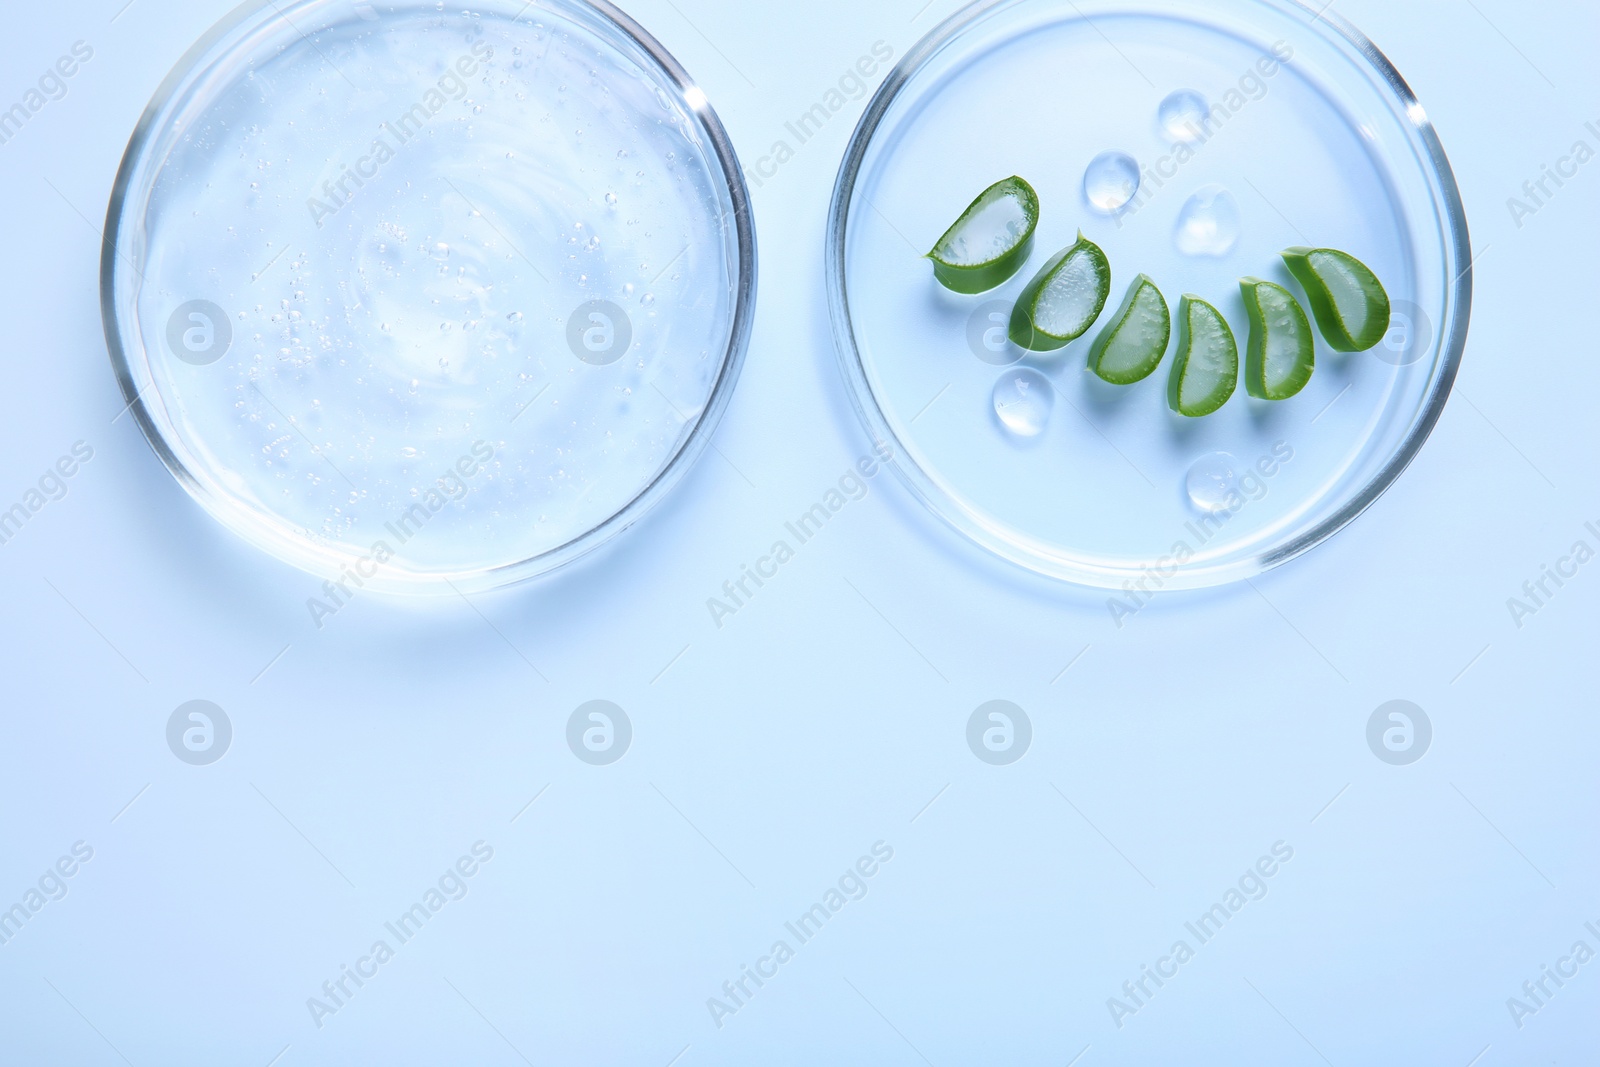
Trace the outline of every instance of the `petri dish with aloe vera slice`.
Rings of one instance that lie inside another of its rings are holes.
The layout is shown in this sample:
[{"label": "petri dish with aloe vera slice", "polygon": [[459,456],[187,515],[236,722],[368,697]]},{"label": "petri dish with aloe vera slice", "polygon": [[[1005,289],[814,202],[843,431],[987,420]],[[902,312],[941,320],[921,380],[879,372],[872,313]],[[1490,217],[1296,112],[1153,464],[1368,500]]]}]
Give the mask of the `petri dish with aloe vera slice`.
[{"label": "petri dish with aloe vera slice", "polygon": [[[1301,555],[1343,529],[1391,487],[1429,438],[1450,393],[1465,347],[1473,287],[1467,221],[1447,157],[1423,107],[1381,50],[1334,11],[1289,0],[982,0],[960,10],[911,49],[872,100],[844,157],[832,202],[826,261],[833,331],[842,370],[866,433],[894,449],[893,467],[929,512],[985,550],[1047,577],[1112,590],[1126,612],[1155,591],[1241,581]],[[1080,233],[1105,251],[1118,298],[1139,274],[1150,276],[1175,314],[1187,293],[1217,306],[1243,344],[1249,332],[1239,279],[1258,275],[1304,297],[1280,256],[1296,245],[1343,249],[1375,270],[1393,300],[1389,332],[1369,352],[1337,352],[1317,337],[1313,378],[1292,400],[1262,401],[1240,389],[1214,414],[1186,420],[1165,399],[1175,352],[1137,384],[1111,385],[1088,368],[1105,316],[1063,349],[1030,353],[1006,341],[1008,314],[1031,277]],[[1033,258],[1003,286],[971,297],[938,286],[920,256],[978,191],[1013,173],[1034,186],[1041,202]]]}]

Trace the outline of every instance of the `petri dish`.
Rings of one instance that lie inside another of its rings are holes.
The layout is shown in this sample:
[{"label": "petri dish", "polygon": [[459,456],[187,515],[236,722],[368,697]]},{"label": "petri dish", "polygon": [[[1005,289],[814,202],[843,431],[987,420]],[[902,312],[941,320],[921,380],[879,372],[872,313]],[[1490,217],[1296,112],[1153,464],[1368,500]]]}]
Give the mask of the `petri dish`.
[{"label": "petri dish", "polygon": [[[895,470],[930,511],[981,547],[1041,575],[1089,586],[1138,591],[1212,586],[1245,579],[1301,555],[1354,520],[1398,478],[1429,436],[1453,387],[1467,335],[1473,281],[1467,224],[1451,167],[1421,105],[1378,48],[1337,15],[1288,0],[986,0],[961,10],[912,48],[872,100],[845,155],[832,202],[826,264],[836,351],[867,433],[893,449]],[[1342,249],[1365,261],[1385,283],[1395,312],[1385,341],[1366,353],[1336,353],[1318,336],[1314,378],[1295,399],[1273,403],[1247,397],[1243,385],[1217,414],[1188,420],[1169,410],[1166,393],[1177,337],[1155,374],[1134,386],[1109,386],[1087,370],[1087,354],[1138,273],[1153,277],[1176,316],[1183,293],[1211,301],[1231,323],[1243,352],[1249,330],[1238,281],[1252,275],[1280,282],[1306,302],[1278,254],[1298,244]],[[966,297],[940,288],[922,256],[981,189],[1014,173],[1034,184],[1043,205],[1032,259],[1006,285]],[[1026,353],[1007,342],[1006,325],[1018,293],[1053,253],[1073,243],[1080,231],[1105,250],[1112,268],[1111,298],[1095,327],[1055,353]]]},{"label": "petri dish", "polygon": [[102,309],[110,354],[125,397],[155,451],[190,494],[227,527],[277,557],[320,576],[354,575],[361,588],[403,593],[485,590],[530,578],[577,559],[629,527],[666,494],[703,451],[734,389],[749,337],[756,286],[755,238],[746,187],[734,150],[702,90],[643,28],[602,0],[481,0],[467,10],[419,0],[271,0],[241,6],[192,48],[162,85],[136,128],[114,186],[101,273]]}]

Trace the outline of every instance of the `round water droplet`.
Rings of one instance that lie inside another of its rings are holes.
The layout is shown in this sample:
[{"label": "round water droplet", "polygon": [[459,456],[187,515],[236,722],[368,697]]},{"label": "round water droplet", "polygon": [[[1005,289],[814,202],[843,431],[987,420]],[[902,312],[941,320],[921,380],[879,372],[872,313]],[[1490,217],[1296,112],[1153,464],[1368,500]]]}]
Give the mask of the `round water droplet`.
[{"label": "round water droplet", "polygon": [[613,192],[609,192],[605,194],[605,201],[608,205],[615,206],[618,202],[618,196]]},{"label": "round water droplet", "polygon": [[1186,476],[1186,490],[1191,503],[1200,511],[1213,514],[1228,510],[1240,499],[1238,487],[1240,464],[1234,456],[1225,452],[1213,452],[1200,457],[1191,466]]},{"label": "round water droplet", "polygon": [[993,406],[1001,424],[1011,433],[1021,437],[1035,437],[1042,433],[1048,423],[1054,404],[1054,389],[1046,377],[1031,368],[1023,368],[1006,373],[997,383],[993,393]]},{"label": "round water droplet", "polygon": [[1186,203],[1179,215],[1175,233],[1175,242],[1179,250],[1187,255],[1221,257],[1232,251],[1239,239],[1241,223],[1240,210],[1234,197],[1221,185],[1208,185],[1196,192]]},{"label": "round water droplet", "polygon": [[1111,151],[1100,154],[1090,164],[1084,176],[1084,193],[1091,206],[1105,214],[1114,214],[1126,206],[1134,197],[1140,187],[1140,171],[1137,161],[1125,153]]},{"label": "round water droplet", "polygon": [[415,447],[407,446],[401,449],[400,452],[401,456],[407,458],[414,458],[418,456],[418,451]]},{"label": "round water droplet", "polygon": [[1176,144],[1191,144],[1200,140],[1204,135],[1203,123],[1209,114],[1209,105],[1205,97],[1193,90],[1183,89],[1172,93],[1162,102],[1158,110],[1158,121],[1162,132]]},{"label": "round water droplet", "polygon": [[524,316],[520,311],[513,311],[506,316],[509,322],[516,323],[522,321]]}]

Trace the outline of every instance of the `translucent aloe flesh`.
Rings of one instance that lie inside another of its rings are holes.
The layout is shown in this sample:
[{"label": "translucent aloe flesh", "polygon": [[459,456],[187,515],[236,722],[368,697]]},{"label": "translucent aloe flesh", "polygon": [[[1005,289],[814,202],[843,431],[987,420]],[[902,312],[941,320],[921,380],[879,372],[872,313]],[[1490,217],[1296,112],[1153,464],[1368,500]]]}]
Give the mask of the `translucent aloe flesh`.
[{"label": "translucent aloe flesh", "polygon": [[1339,352],[1359,352],[1374,348],[1387,333],[1391,317],[1391,304],[1386,290],[1373,272],[1353,256],[1337,250],[1293,247],[1281,253],[1289,270],[1305,289],[1319,328],[1328,345]]},{"label": "translucent aloe flesh", "polygon": [[1012,176],[986,189],[963,213],[926,256],[933,262],[936,279],[945,287],[959,293],[974,294],[993,289],[1012,277],[1023,265],[1030,254],[1039,217],[1039,200],[1034,190],[1023,178]]},{"label": "translucent aloe flesh", "polygon": [[1010,339],[1022,348],[1034,351],[1051,351],[1063,347],[1088,331],[1103,310],[1109,296],[1111,279],[1109,264],[1103,251],[1079,233],[1077,242],[1050,259],[1022,292],[1014,309],[1009,328]]},{"label": "translucent aloe flesh", "polygon": [[1186,294],[1181,301],[1178,315],[1179,337],[1177,351],[1169,382],[1169,403],[1173,410],[1187,417],[1203,417],[1221,408],[1235,392],[1238,375],[1238,351],[1233,332],[1222,315],[1215,307],[1198,297]]},{"label": "translucent aloe flesh", "polygon": [[1111,384],[1126,385],[1141,381],[1153,373],[1164,358],[1171,336],[1171,317],[1167,302],[1151,278],[1141,273],[1133,282],[1123,303],[1096,341],[1088,357],[1089,369]]},{"label": "translucent aloe flesh", "polygon": [[1250,324],[1245,371],[1245,383],[1249,395],[1261,399],[1279,401],[1289,399],[1299,393],[1312,378],[1315,365],[1315,343],[1310,321],[1294,296],[1282,286],[1256,278],[1244,278],[1240,285]]}]

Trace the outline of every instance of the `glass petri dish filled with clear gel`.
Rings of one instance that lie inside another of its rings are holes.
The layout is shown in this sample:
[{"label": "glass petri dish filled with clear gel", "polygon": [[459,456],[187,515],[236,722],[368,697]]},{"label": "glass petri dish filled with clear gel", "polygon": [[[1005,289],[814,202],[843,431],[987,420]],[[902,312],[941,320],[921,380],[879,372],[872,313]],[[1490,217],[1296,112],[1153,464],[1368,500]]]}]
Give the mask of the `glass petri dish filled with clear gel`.
[{"label": "glass petri dish filled with clear gel", "polygon": [[[932,513],[988,551],[1047,577],[1134,593],[1237,582],[1296,557],[1348,525],[1394,483],[1431,434],[1452,388],[1467,337],[1472,281],[1467,223],[1449,163],[1421,105],[1380,50],[1335,13],[1290,0],[982,0],[957,13],[913,47],[870,103],[841,166],[831,211],[827,267],[836,350],[867,433],[894,448],[894,469]],[[1167,403],[1181,295],[1194,293],[1215,305],[1233,327],[1243,364],[1249,329],[1239,279],[1257,275],[1306,298],[1279,255],[1292,246],[1343,249],[1372,267],[1391,296],[1393,317],[1383,342],[1366,352],[1334,352],[1317,332],[1314,377],[1295,398],[1273,402],[1247,397],[1243,379],[1225,407],[1204,419],[1179,417]],[[939,286],[924,255],[981,191],[1014,174],[1033,184],[1042,205],[1031,257],[1004,286],[969,297]],[[1112,273],[1107,308],[1083,337],[1051,353],[1025,352],[1007,339],[1017,297],[1051,256],[1082,234],[1104,250]],[[1108,385],[1087,368],[1091,348],[1140,273],[1153,278],[1174,313],[1173,339],[1155,374],[1132,386]]]},{"label": "glass petri dish filled with clear gel", "polygon": [[756,285],[755,240],[746,187],[729,139],[703,93],[653,37],[604,0],[482,0],[466,10],[427,0],[247,2],[194,46],[161,87],[136,129],[113,190],[101,280],[107,342],[124,395],[159,457],[211,515],[260,548],[319,576],[358,574],[363,588],[392,592],[475,591],[530,578],[574,560],[627,528],[667,493],[703,450],[731,396],[748,342]]}]

